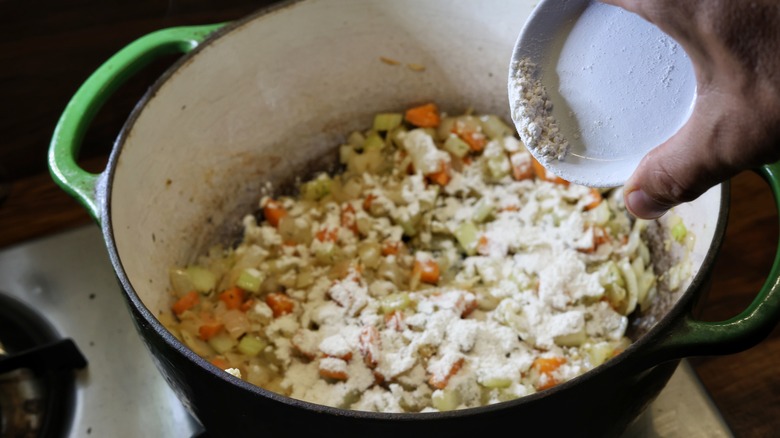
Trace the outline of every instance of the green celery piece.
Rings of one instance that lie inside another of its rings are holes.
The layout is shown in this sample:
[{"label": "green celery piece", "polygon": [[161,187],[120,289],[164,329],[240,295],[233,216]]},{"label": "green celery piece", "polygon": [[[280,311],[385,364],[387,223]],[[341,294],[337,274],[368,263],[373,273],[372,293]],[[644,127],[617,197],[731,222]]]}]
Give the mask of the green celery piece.
[{"label": "green celery piece", "polygon": [[456,229],[454,233],[455,236],[462,248],[468,255],[473,255],[476,251],[478,235],[478,229],[474,223],[470,221],[466,221],[461,223]]},{"label": "green celery piece", "polygon": [[375,116],[373,123],[373,130],[378,131],[389,131],[401,125],[403,119],[403,115],[399,113],[380,113]]}]

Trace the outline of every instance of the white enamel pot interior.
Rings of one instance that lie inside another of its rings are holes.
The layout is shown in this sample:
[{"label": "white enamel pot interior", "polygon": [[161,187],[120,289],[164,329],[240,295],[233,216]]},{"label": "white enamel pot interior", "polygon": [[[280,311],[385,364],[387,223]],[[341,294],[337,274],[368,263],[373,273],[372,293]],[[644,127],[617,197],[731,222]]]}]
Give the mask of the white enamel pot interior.
[{"label": "white enamel pot interior", "polygon": [[[457,113],[471,107],[481,113],[500,114],[510,121],[506,79],[514,41],[535,3],[530,0],[495,0],[488,2],[437,0],[308,0],[285,4],[228,26],[185,58],[161,78],[131,116],[116,145],[103,182],[106,199],[99,199],[105,236],[117,274],[127,292],[130,308],[159,368],[188,408],[210,429],[236,436],[264,429],[284,431],[280,418],[290,413],[301,417],[297,431],[337,427],[346,435],[366,432],[370,436],[426,431],[484,431],[507,422],[541,415],[542,410],[578,407],[584,414],[558,420],[555,427],[581,427],[587,415],[604,424],[586,426],[595,431],[619,430],[651,400],[671,373],[673,366],[647,385],[649,396],[636,398],[636,407],[617,397],[613,421],[589,412],[587,377],[519,401],[463,412],[401,415],[358,413],[302,403],[257,388],[220,371],[188,350],[159,324],[156,316],[170,312],[171,297],[168,291],[168,267],[186,264],[213,243],[237,236],[242,216],[256,209],[261,187],[269,181],[276,184],[307,176],[333,162],[336,149],[350,131],[370,126],[373,114],[433,101],[446,111]],[[723,227],[723,188],[717,186],[696,201],[676,209],[697,239],[692,256],[696,289],[700,289]],[[632,385],[653,372],[623,379],[604,378],[608,385]],[[380,57],[398,60],[400,66],[381,62]],[[424,71],[407,67],[410,63],[424,66]]]}]

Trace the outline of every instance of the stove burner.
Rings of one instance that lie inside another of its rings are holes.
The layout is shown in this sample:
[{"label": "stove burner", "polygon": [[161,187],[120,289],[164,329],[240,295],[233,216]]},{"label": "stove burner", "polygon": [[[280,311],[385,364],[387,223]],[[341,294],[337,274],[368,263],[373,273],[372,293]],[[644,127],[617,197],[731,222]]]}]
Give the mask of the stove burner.
[{"label": "stove burner", "polygon": [[88,363],[71,339],[61,339],[55,329],[37,312],[20,302],[0,292],[0,436],[18,438],[64,436],[70,423],[75,403],[75,381],[74,370],[84,368]]}]

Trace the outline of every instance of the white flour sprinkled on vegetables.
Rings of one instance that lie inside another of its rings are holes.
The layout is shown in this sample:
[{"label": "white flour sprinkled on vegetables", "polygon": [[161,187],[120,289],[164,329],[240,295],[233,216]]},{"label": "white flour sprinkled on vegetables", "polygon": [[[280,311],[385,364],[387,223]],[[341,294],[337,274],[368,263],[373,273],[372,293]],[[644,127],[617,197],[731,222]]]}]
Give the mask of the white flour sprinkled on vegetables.
[{"label": "white flour sprinkled on vegetables", "polygon": [[264,196],[260,203],[262,215],[245,217],[243,240],[235,248],[215,248],[192,265],[171,270],[175,320],[168,324],[172,332],[194,351],[235,376],[290,397],[336,407],[377,412],[429,412],[476,407],[518,398],[565,382],[609,360],[631,344],[626,335],[629,314],[649,305],[658,289],[652,258],[642,232],[648,223],[630,218],[622,206],[620,190],[602,191],[571,184],[546,172],[502,120],[492,115],[444,116],[433,103],[398,113],[378,114],[370,130],[352,133],[339,149],[343,173],[319,175],[301,184],[296,196]]},{"label": "white flour sprinkled on vegetables", "polygon": [[542,83],[537,77],[537,66],[526,57],[513,64],[513,76],[509,83],[509,98],[513,105],[513,112],[511,116],[517,127],[520,138],[529,149],[537,152],[537,156],[544,161],[564,159],[569,149],[569,143],[559,131],[558,123],[552,115],[552,104]]}]

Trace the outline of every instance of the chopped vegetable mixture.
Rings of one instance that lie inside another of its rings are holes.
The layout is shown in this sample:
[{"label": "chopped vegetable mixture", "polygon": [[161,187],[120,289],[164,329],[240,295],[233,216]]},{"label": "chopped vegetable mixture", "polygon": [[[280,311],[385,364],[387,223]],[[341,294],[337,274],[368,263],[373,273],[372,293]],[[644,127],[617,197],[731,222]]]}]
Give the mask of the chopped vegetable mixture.
[{"label": "chopped vegetable mixture", "polygon": [[[352,133],[338,151],[343,171],[337,174],[323,173],[299,184],[297,196],[263,196],[258,214],[245,217],[243,239],[237,247],[215,248],[191,265],[171,269],[171,290],[175,297],[169,329],[190,348],[220,368],[253,384],[299,399],[341,408],[385,412],[427,412],[469,408],[513,399],[553,387],[604,363],[627,347],[628,315],[649,305],[658,290],[652,255],[643,232],[648,223],[629,216],[622,205],[620,189],[599,190],[568,183],[545,170],[525,148],[512,129],[496,115],[446,115],[430,102],[398,113],[377,114],[370,130]],[[672,231],[678,240],[686,235],[682,223]]]}]

